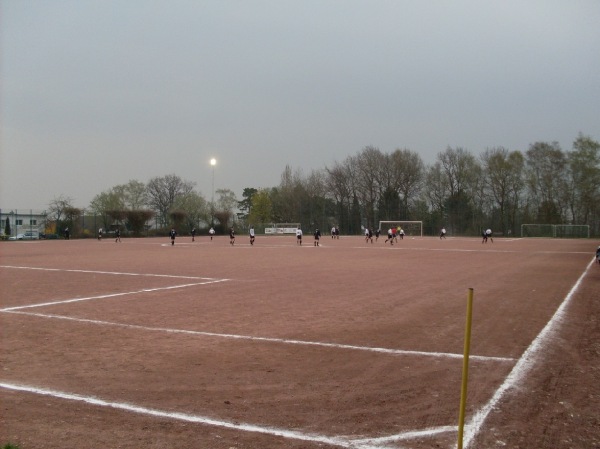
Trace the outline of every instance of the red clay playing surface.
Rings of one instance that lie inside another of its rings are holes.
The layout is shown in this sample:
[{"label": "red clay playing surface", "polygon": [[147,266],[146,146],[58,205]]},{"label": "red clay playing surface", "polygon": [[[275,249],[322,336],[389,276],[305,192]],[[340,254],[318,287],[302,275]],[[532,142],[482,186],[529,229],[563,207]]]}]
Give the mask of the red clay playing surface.
[{"label": "red clay playing surface", "polygon": [[307,235],[301,248],[295,244],[295,237],[258,237],[252,247],[244,235],[231,247],[228,237],[206,238],[178,237],[174,247],[165,239],[82,240],[2,243],[0,250],[2,350],[0,444],[11,442],[27,448],[336,448],[452,448],[456,446],[467,296],[469,287],[475,290],[465,438],[465,447],[600,447],[599,334],[600,266],[591,264],[597,243],[591,240],[499,239],[483,245],[478,238],[406,238],[392,247],[381,239],[371,245],[359,237],[323,238],[318,249]]}]

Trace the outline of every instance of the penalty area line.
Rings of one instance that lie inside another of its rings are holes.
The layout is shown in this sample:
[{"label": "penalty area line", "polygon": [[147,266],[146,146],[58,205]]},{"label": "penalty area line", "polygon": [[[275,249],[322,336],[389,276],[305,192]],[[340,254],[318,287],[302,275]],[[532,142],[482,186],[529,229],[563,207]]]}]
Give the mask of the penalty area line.
[{"label": "penalty area line", "polygon": [[50,302],[5,308],[0,310],[0,312],[9,312],[19,310],[64,304],[100,299],[104,299],[130,295],[175,289],[190,287],[201,285],[205,285],[227,281],[227,279],[223,279],[219,280],[214,280],[203,282],[194,283],[148,289],[143,289],[135,291],[117,293],[80,298],[76,298]]},{"label": "penalty area line", "polygon": [[158,277],[180,279],[203,280],[213,280],[216,278],[211,278],[192,276],[174,275],[152,274],[139,273],[117,272],[101,271],[87,270],[71,269],[49,268],[37,267],[15,266],[0,265],[1,268],[31,270],[57,272],[66,272],[90,274],[115,275],[128,276],[153,277]]}]

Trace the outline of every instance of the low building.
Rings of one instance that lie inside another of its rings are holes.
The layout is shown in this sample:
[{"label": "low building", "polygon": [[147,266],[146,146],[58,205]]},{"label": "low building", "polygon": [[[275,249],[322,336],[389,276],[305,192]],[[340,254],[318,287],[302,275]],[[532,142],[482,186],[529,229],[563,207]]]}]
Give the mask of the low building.
[{"label": "low building", "polygon": [[43,211],[39,211],[23,209],[14,209],[12,210],[0,209],[0,234],[5,235],[7,219],[10,227],[10,236],[14,236],[27,233],[31,235],[40,235],[44,234],[47,214]]}]

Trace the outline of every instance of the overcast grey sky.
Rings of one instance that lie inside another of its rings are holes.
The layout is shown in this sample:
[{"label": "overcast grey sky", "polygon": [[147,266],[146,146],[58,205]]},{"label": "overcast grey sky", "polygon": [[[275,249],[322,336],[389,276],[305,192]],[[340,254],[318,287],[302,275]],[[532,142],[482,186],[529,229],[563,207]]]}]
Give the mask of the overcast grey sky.
[{"label": "overcast grey sky", "polygon": [[371,144],[386,153],[402,147],[418,152],[427,164],[448,147],[462,147],[477,155],[495,145],[525,152],[533,141],[557,142],[568,151],[579,132],[600,140],[600,0],[509,0],[495,1],[465,0],[395,1],[381,0],[0,0],[0,145],[0,208],[45,208],[55,196],[71,196],[78,207],[86,207],[96,194],[133,179],[146,182],[153,177],[174,173],[197,184],[197,190],[210,200],[212,188],[210,158],[216,157],[215,188],[231,188],[241,200],[243,187],[276,187],[286,164],[307,173],[333,164]]}]

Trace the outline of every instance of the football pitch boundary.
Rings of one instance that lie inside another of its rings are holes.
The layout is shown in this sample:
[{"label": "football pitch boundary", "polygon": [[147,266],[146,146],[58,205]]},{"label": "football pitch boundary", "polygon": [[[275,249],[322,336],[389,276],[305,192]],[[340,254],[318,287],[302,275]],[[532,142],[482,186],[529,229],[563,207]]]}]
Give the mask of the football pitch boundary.
[{"label": "football pitch boundary", "polygon": [[[4,389],[20,391],[74,401],[82,401],[93,405],[113,408],[141,414],[222,427],[248,432],[257,432],[291,439],[318,442],[343,447],[362,449],[374,448],[383,449],[386,444],[418,437],[457,431],[456,426],[446,426],[410,431],[379,438],[366,438],[354,439],[342,436],[328,436],[276,428],[222,421],[191,414],[167,412],[126,403],[106,401],[102,399],[24,385],[1,382],[0,386]],[[58,304],[136,294],[152,291],[190,287],[231,280],[185,276],[107,272],[102,271],[50,269],[35,267],[0,266],[0,268],[42,270],[60,272],[73,272],[130,276],[146,276],[203,280],[202,282],[192,283],[82,298],[75,298],[46,303],[5,308],[0,311],[6,313],[28,315],[43,318],[70,320],[101,325],[118,326],[149,331],[171,332],[216,337],[221,337],[280,343],[314,345],[342,349],[366,350],[393,354],[462,357],[456,354],[430,353],[415,351],[405,351],[316,342],[306,342],[295,340],[277,339],[229,334],[223,334],[162,328],[156,328],[94,320],[89,320],[56,315],[49,315],[20,311],[24,309]],[[564,298],[555,312],[542,330],[518,359],[509,374],[487,403],[475,412],[465,428],[465,447],[469,447],[470,443],[480,431],[488,415],[507,392],[516,387],[535,363],[550,335],[558,330],[569,304],[595,260],[592,259]],[[516,359],[484,357],[485,360],[506,361],[514,362]],[[479,356],[470,356],[471,360]]]}]

